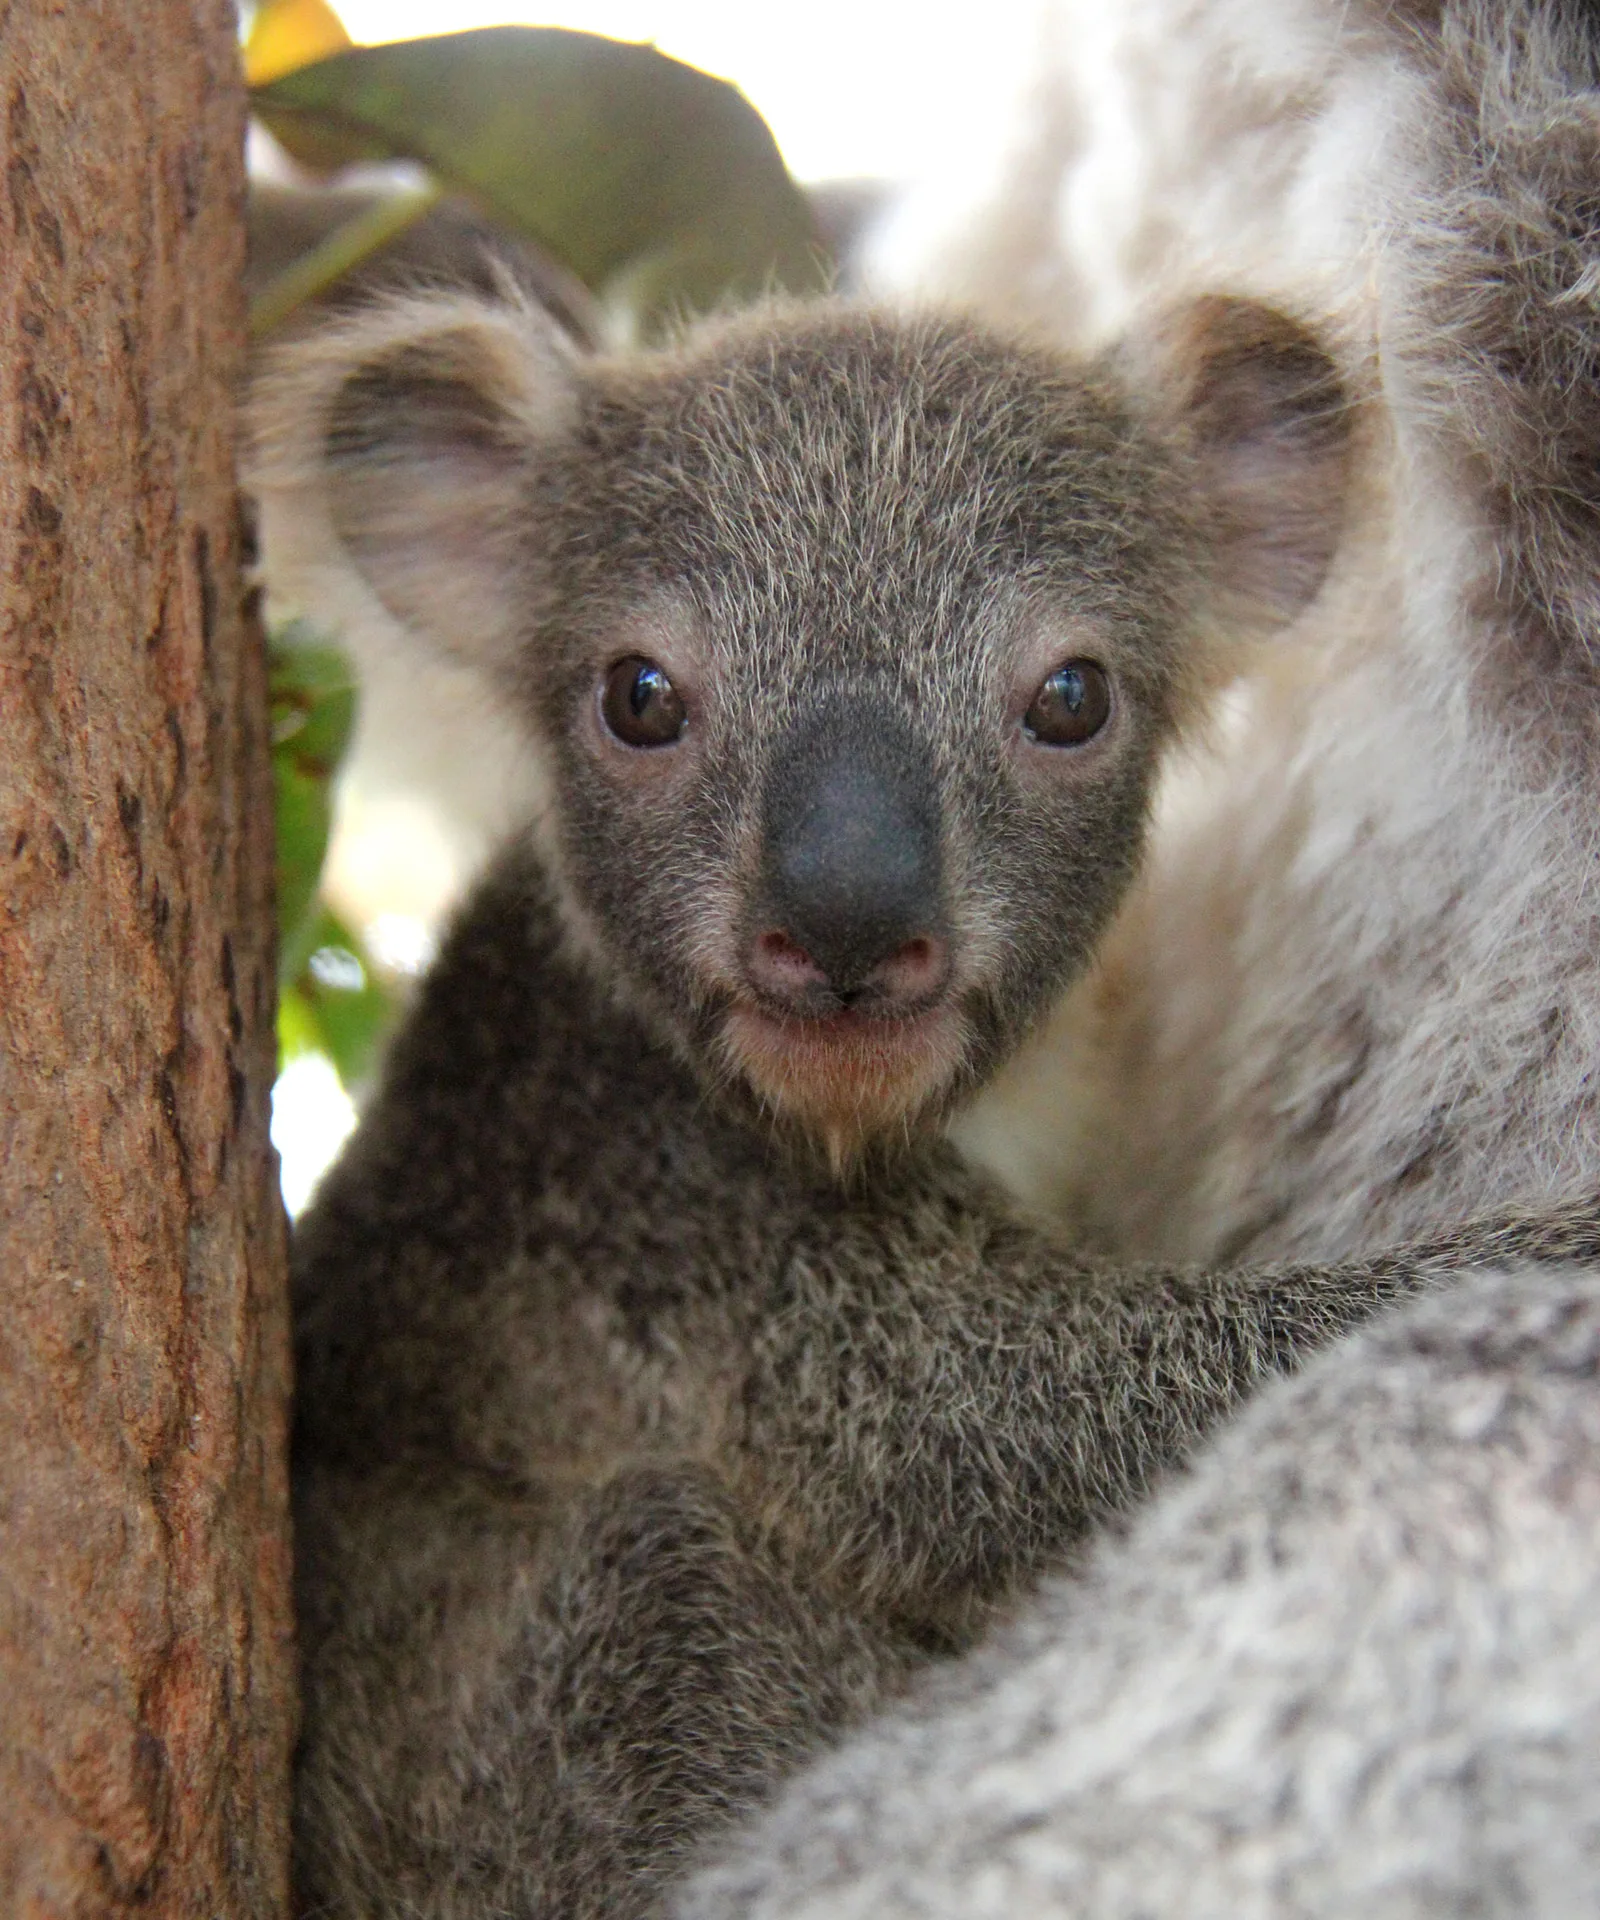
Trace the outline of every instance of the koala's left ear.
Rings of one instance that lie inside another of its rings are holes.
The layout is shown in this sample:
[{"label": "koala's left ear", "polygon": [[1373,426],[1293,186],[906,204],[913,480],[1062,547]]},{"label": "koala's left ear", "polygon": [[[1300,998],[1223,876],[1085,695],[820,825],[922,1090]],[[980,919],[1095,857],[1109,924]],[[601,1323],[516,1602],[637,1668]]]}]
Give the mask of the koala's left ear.
[{"label": "koala's left ear", "polygon": [[1351,466],[1351,413],[1343,383],[1331,356],[1303,325],[1270,308],[1244,299],[1210,297],[1195,301],[1135,339],[1131,351],[1160,397],[1159,406],[1191,448],[1199,516],[1209,538],[1216,607],[1223,618],[1246,627],[1271,628],[1290,621],[1322,586],[1344,527]]},{"label": "koala's left ear", "polygon": [[256,385],[248,478],[260,504],[262,548],[271,585],[292,603],[314,608],[362,652],[376,603],[397,622],[457,662],[487,668],[509,655],[525,620],[530,543],[523,495],[534,462],[569,431],[577,388],[577,358],[548,317],[523,305],[452,293],[395,299],[311,334],[283,349]]}]

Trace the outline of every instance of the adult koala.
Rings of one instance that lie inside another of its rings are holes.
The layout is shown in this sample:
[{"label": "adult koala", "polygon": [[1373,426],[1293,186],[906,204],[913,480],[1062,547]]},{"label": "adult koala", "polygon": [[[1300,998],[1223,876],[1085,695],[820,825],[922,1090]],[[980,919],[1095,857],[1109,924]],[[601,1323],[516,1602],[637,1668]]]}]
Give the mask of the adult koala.
[{"label": "adult koala", "polygon": [[[1130,0],[1110,19],[1058,0],[1063,45],[1081,57],[1041,120],[1062,164],[1028,155],[963,272],[1074,333],[1111,326],[1154,287],[1229,287],[1325,308],[1378,405],[1365,459],[1365,521],[1293,664],[1244,689],[1217,758],[1185,786],[1098,975],[1064,1007],[1056,1034],[1097,1035],[1090,1059],[1042,1044],[966,1138],[1106,1251],[1167,1258],[1345,1257],[1497,1203],[1552,1204],[1596,1186],[1600,1128],[1593,1064],[1600,1010],[1594,866],[1600,523],[1600,16],[1582,0]],[[1525,1268],[1480,1276],[1341,1346],[1265,1396],[1192,1474],[996,1647],[799,1782],[763,1826],[683,1902],[694,1916],[1485,1914],[1568,1916],[1600,1906],[1599,1284]]]}]

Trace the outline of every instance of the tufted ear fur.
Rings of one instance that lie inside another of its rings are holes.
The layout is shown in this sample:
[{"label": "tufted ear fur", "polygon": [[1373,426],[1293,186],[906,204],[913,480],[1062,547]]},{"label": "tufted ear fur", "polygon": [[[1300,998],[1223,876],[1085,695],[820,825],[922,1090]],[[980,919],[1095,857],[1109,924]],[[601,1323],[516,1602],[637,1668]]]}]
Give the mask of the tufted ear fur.
[{"label": "tufted ear fur", "polygon": [[560,441],[573,415],[577,371],[574,354],[550,320],[531,306],[454,295],[406,297],[375,307],[294,344],[258,383],[253,410],[251,483],[259,499],[274,588],[295,603],[314,605],[353,641],[359,653],[376,607],[453,661],[486,668],[508,654],[526,620],[525,543],[518,540],[528,474],[540,448]]},{"label": "tufted ear fur", "polygon": [[1217,612],[1228,624],[1267,630],[1289,621],[1311,601],[1323,583],[1343,529],[1350,464],[1350,409],[1335,362],[1303,326],[1273,309],[1240,298],[1208,297],[1189,304],[1133,338],[1124,354],[1138,388],[1150,391],[1193,451],[1198,513],[1208,537]]}]

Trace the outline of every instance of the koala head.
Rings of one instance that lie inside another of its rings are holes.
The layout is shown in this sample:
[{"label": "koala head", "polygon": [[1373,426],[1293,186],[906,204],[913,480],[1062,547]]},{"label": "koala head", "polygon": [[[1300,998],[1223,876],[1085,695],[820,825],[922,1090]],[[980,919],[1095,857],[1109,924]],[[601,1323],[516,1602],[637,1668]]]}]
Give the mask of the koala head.
[{"label": "koala head", "polygon": [[1283,623],[1317,590],[1335,545],[1345,476],[1345,421],[1332,364],[1296,325],[1244,302],[1210,301],[1165,320],[1109,357],[1086,363],[952,316],[831,303],[777,305],[704,326],[666,350],[580,357],[536,310],[451,294],[400,300],[297,343],[261,391],[254,463],[275,582],[330,623],[395,622],[484,674],[525,734],[549,799],[534,823],[574,936],[609,983],[713,1084],[823,1142],[836,1160],[942,1110],[991,1071],[1088,956],[1137,865],[1158,757],[1228,666],[1221,637]]}]

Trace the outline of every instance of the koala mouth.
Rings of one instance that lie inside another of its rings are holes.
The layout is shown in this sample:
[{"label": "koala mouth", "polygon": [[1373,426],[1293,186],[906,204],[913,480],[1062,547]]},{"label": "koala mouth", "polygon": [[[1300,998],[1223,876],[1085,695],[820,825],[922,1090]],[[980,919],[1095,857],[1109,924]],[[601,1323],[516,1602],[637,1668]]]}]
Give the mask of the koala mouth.
[{"label": "koala mouth", "polygon": [[960,1075],[968,1051],[966,1023],[956,1006],[947,1001],[925,1011],[892,1015],[849,1007],[812,1017],[777,1013],[746,999],[731,1007],[722,1026],[722,1050],[727,1066],[746,1083],[775,1118],[789,1122],[821,1143],[835,1172],[843,1172],[874,1141],[911,1132],[919,1121],[939,1110]]}]

